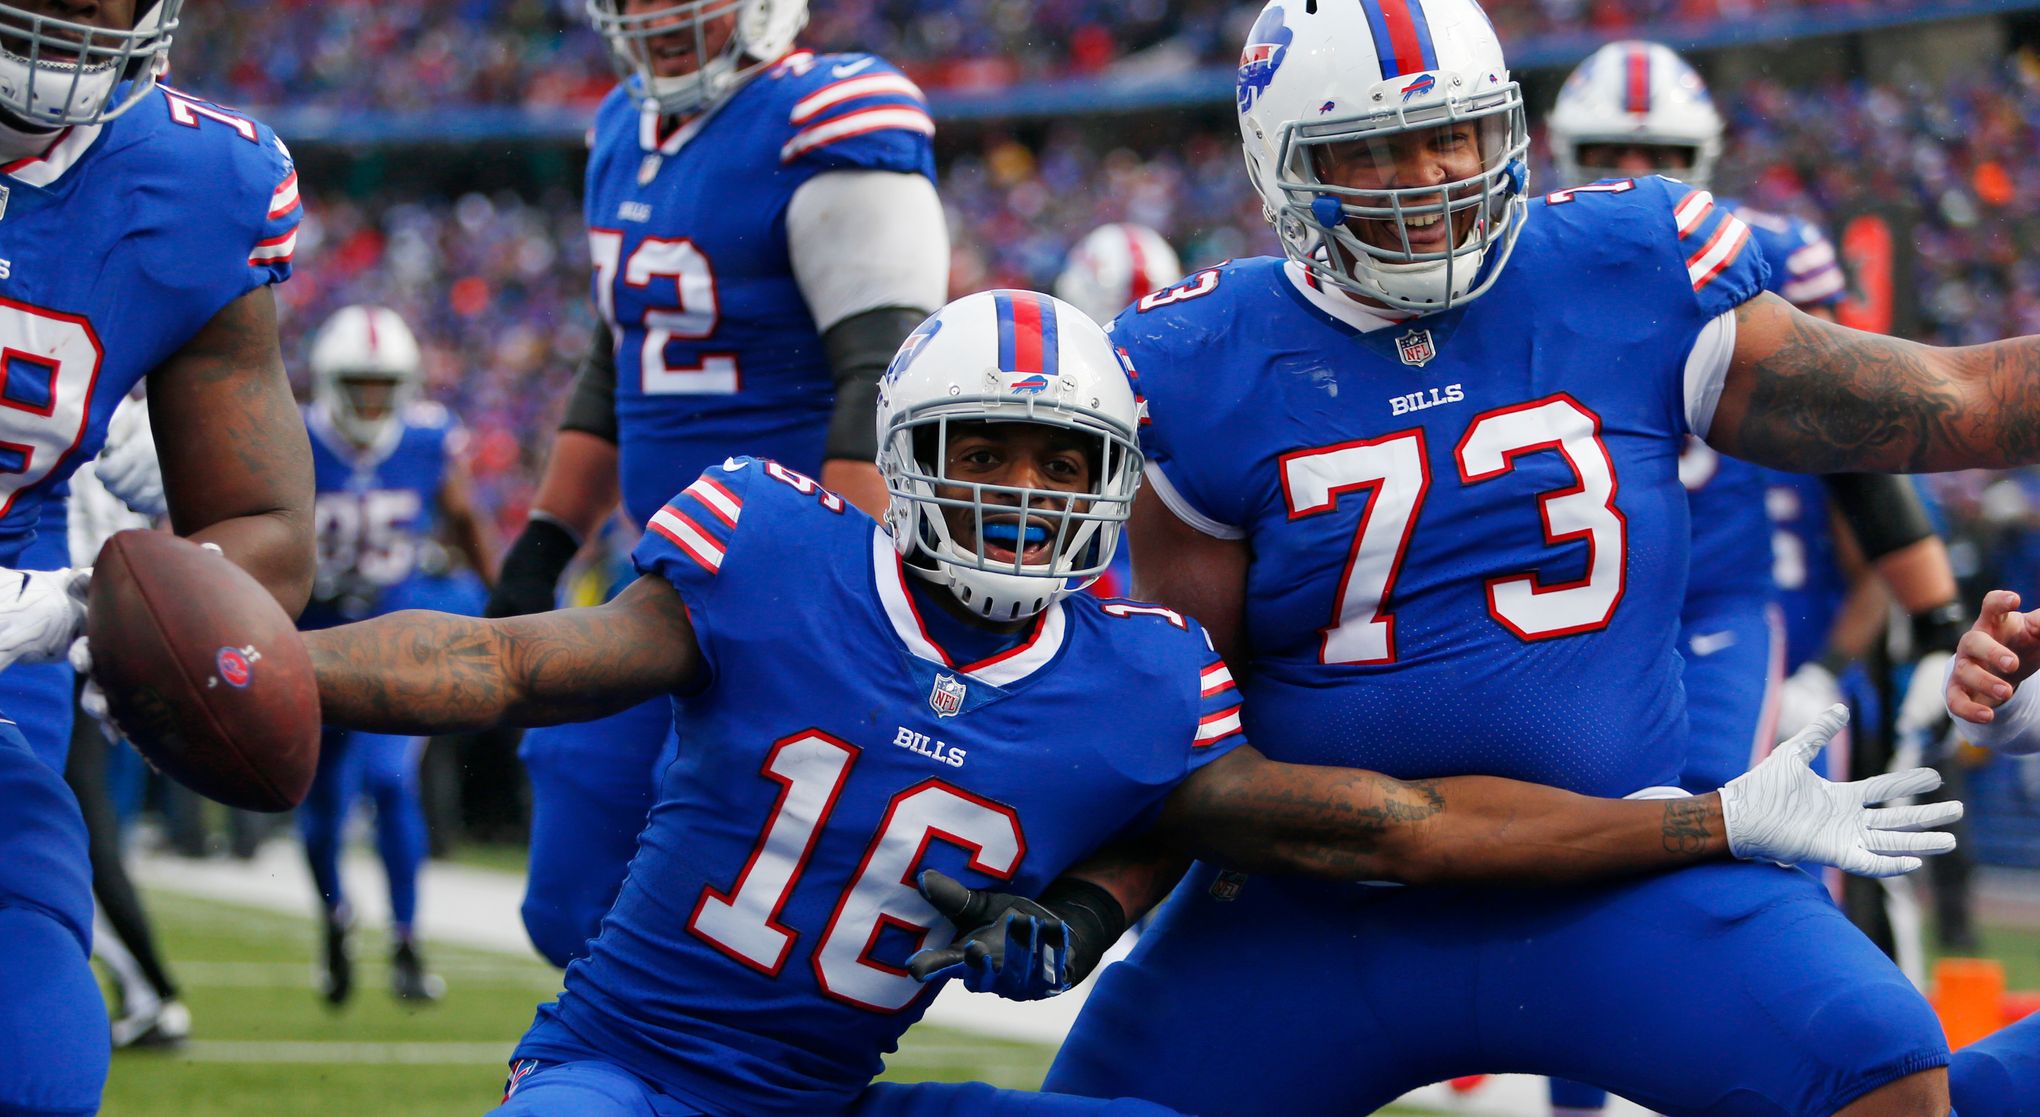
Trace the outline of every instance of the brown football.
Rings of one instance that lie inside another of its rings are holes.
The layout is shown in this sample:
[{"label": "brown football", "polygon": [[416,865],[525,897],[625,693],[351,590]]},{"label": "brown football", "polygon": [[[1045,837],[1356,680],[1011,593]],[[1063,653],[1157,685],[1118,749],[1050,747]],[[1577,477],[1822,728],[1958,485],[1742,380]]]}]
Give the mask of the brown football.
[{"label": "brown football", "polygon": [[252,576],[217,553],[166,532],[133,529],[113,535],[100,551],[89,590],[87,627],[95,674],[118,726],[159,770],[206,796],[234,807],[271,812],[291,809],[305,797],[316,769],[320,734],[318,692],[310,659],[290,617]]}]

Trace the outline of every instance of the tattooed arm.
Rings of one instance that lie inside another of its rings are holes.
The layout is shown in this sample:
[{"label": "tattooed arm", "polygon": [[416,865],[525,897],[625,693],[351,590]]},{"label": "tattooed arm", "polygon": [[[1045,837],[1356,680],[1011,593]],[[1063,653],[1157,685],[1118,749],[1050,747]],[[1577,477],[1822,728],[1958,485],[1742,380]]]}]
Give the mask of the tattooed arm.
[{"label": "tattooed arm", "polygon": [[679,594],[663,579],[645,575],[607,604],[491,620],[419,611],[398,612],[364,622],[304,633],[320,689],[322,720],[327,724],[387,733],[431,734],[504,724],[534,726],[600,718],[661,694],[690,688],[703,677],[702,656]]},{"label": "tattooed arm", "polygon": [[[1539,785],[1480,775],[1405,782],[1369,771],[1278,763],[1245,746],[1195,772],[1170,796],[1151,839],[1242,871],[1296,874],[1343,880],[1389,880],[1413,883],[1565,883],[1689,864],[1730,854],[1718,795],[1651,801],[1597,799]],[[1137,899],[1132,868],[1122,863],[1112,869],[1117,888]]]},{"label": "tattooed arm", "polygon": [[1928,472],[1978,468],[2006,468],[2040,460],[2040,337],[2017,338],[1985,345],[1941,349],[1855,330],[1811,317],[1768,292],[1736,308],[1734,352],[1707,440],[1714,447],[1740,458],[1797,472]]},{"label": "tattooed arm", "polygon": [[301,610],[310,593],[315,563],[312,514],[313,474],[307,432],[291,393],[280,354],[273,294],[267,286],[255,289],[222,309],[148,378],[150,416],[173,528],[180,534],[219,545],[226,556],[253,574],[293,616]]}]

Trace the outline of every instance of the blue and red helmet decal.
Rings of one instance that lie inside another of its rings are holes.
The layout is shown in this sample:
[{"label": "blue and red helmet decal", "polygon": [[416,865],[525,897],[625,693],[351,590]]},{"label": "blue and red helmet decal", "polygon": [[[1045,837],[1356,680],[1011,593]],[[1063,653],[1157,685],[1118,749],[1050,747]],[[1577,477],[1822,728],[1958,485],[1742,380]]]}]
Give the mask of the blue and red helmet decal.
[{"label": "blue and red helmet decal", "polygon": [[1007,391],[1029,393],[1027,374],[1038,374],[1041,383],[1032,392],[1043,391],[1059,373],[1059,341],[1056,314],[1053,301],[1045,295],[1029,291],[1001,290],[993,293],[999,340],[998,369],[1011,375]]},{"label": "blue and red helmet decal", "polygon": [[1253,25],[1240,58],[1236,88],[1239,112],[1248,112],[1259,95],[1265,92],[1281,64],[1295,33],[1287,27],[1282,5],[1274,5],[1267,8]]},{"label": "blue and red helmet decal", "polygon": [[1438,69],[1436,52],[1422,0],[1361,0],[1379,60],[1383,80],[1407,74]]}]

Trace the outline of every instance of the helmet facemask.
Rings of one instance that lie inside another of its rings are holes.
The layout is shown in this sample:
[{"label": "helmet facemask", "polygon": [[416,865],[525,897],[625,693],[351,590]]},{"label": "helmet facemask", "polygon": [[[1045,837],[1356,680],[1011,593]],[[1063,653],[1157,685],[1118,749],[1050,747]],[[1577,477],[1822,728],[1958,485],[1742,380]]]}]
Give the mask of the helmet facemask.
[{"label": "helmet facemask", "polygon": [[[1012,621],[1034,615],[1062,597],[1086,587],[1109,567],[1137,490],[1143,461],[1131,429],[1108,414],[1074,405],[1018,401],[1008,395],[942,399],[897,413],[883,433],[879,463],[893,498],[887,520],[912,569],[925,578],[947,585],[970,610],[993,621]],[[996,484],[950,477],[951,444],[993,423],[1038,425],[1073,436],[1089,466],[1088,484],[1069,490]],[[951,513],[960,513],[961,530],[951,523]]]},{"label": "helmet facemask", "polygon": [[[783,54],[806,21],[806,5],[798,0],[685,0],[649,11],[624,14],[625,0],[587,0],[586,8],[595,29],[607,39],[614,62],[628,89],[646,109],[669,115],[690,115],[714,108],[751,75]],[[694,68],[685,74],[660,76],[659,57],[676,37],[683,47],[688,45]]]},{"label": "helmet facemask", "polygon": [[146,97],[168,65],[168,55],[183,0],[138,0],[135,26],[130,29],[111,29],[34,13],[0,1],[0,110],[30,127],[51,129],[100,123],[118,116]]},{"label": "helmet facemask", "polygon": [[[1263,197],[1280,196],[1282,205],[1271,214],[1288,256],[1321,281],[1389,307],[1429,314],[1481,295],[1496,281],[1521,229],[1526,209],[1528,131],[1519,86],[1509,81],[1472,97],[1443,99],[1424,106],[1285,123],[1274,142],[1276,181]],[[1466,156],[1470,173],[1443,182],[1400,185],[1400,163],[1423,146]],[[1250,156],[1248,167],[1259,188],[1262,170]],[[1450,232],[1431,231],[1442,222]]]},{"label": "helmet facemask", "polygon": [[326,378],[320,402],[334,428],[358,446],[372,447],[384,440],[399,423],[406,406],[415,400],[418,386],[415,378],[396,376],[382,370],[341,370]]}]

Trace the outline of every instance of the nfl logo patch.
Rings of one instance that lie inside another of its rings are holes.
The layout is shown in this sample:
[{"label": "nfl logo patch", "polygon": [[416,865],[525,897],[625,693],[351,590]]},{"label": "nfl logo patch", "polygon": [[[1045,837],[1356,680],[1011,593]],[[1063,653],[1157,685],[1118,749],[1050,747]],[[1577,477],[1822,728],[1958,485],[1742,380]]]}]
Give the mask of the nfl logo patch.
[{"label": "nfl logo patch", "polygon": [[1407,365],[1420,368],[1436,357],[1436,351],[1431,335],[1427,329],[1413,328],[1395,341],[1401,361]]},{"label": "nfl logo patch", "polygon": [[929,703],[934,712],[941,717],[951,717],[956,715],[962,707],[966,693],[966,685],[949,675],[937,675],[929,697]]}]

